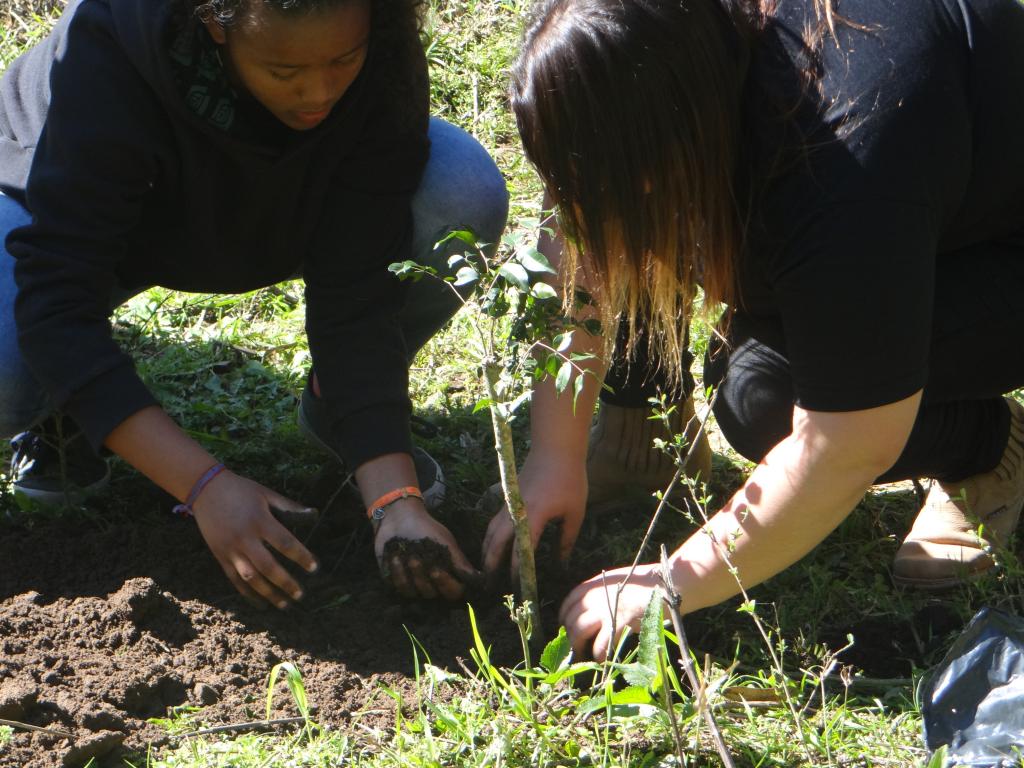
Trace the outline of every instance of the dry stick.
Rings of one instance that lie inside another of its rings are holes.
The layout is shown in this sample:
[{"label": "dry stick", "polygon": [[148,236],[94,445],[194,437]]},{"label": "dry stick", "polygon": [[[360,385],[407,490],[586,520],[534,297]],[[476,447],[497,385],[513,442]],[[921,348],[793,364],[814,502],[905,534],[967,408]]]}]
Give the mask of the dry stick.
[{"label": "dry stick", "polygon": [[[733,576],[744,602],[750,604],[750,599],[737,568],[733,565],[727,548],[710,529],[710,522],[706,510],[696,498],[690,488],[691,498],[696,506],[703,522],[702,530],[709,538],[718,555]],[[786,684],[781,684],[781,688],[786,705],[789,710],[809,764],[813,764],[814,760],[805,734],[801,726],[802,720]],[[755,611],[751,611],[749,614],[772,660],[774,670],[778,671],[781,678],[785,678],[784,667],[763,623]]]},{"label": "dry stick", "polygon": [[[617,587],[613,604],[608,605],[611,618],[611,643],[614,648],[617,630],[616,623],[619,600],[627,582],[632,576],[652,537],[657,524],[670,496],[682,479],[683,470],[694,454],[698,443],[701,437],[706,435],[706,425],[717,396],[717,390],[709,402],[707,410],[697,430],[690,443],[685,457],[677,464],[677,468],[668,486],[662,494],[640,545],[627,573],[625,578]],[[683,427],[683,433],[688,429],[696,415]],[[708,478],[701,478],[702,482],[706,483]],[[607,599],[608,592],[606,588],[605,593]],[[606,573],[602,572],[603,578]]]},{"label": "dry stick", "polygon": [[273,726],[296,724],[306,722],[306,718],[299,716],[292,717],[254,721],[212,727],[180,734],[169,735],[169,739],[174,740],[235,731],[270,730]]},{"label": "dry stick", "polygon": [[725,768],[735,768],[732,759],[707,700],[703,693],[693,666],[693,661],[683,626],[680,611],[681,598],[672,581],[666,548],[662,544],[661,549],[662,585],[665,601],[668,605],[671,619],[681,652],[681,664],[693,690],[695,701],[711,735]]},{"label": "dry stick", "polygon": [[484,381],[488,398],[491,402],[489,409],[491,415],[501,482],[506,504],[514,526],[515,541],[522,599],[529,603],[535,638],[541,638],[543,634],[540,617],[535,561],[528,521],[519,486],[511,429],[507,419],[499,412],[499,399],[497,388],[501,368],[493,356],[484,361]]},{"label": "dry stick", "polygon": [[0,719],[0,726],[6,726],[15,729],[24,730],[49,734],[73,740],[75,739],[75,735],[70,732],[54,728],[42,727],[16,721],[4,719]]}]

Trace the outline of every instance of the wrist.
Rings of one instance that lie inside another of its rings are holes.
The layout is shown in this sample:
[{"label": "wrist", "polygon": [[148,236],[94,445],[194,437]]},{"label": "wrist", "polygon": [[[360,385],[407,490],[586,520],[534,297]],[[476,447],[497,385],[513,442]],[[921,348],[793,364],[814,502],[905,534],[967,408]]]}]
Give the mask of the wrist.
[{"label": "wrist", "polygon": [[383,516],[379,519],[370,518],[375,534],[379,534],[382,530],[388,533],[409,520],[421,519],[425,517],[430,517],[421,499],[413,497],[407,497],[396,501],[388,505]]}]

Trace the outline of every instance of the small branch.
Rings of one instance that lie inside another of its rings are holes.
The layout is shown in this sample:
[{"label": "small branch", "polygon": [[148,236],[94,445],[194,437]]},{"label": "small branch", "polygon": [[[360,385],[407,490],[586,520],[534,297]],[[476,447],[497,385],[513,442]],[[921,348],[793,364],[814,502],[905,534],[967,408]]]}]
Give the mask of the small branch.
[{"label": "small branch", "polygon": [[49,734],[73,740],[75,739],[75,735],[70,732],[55,728],[42,727],[16,721],[4,719],[0,719],[0,726],[5,726],[16,729]]},{"label": "small branch", "polygon": [[698,708],[707,726],[725,768],[735,768],[732,759],[710,707],[704,695],[694,670],[692,657],[683,626],[680,611],[681,598],[673,585],[666,548],[661,546],[662,584],[671,619],[679,644],[684,671],[691,685]]},{"label": "small branch", "polygon": [[267,720],[253,721],[212,727],[179,734],[170,735],[168,738],[172,740],[230,732],[269,730],[278,725],[287,725],[305,723],[307,718],[299,716]]}]

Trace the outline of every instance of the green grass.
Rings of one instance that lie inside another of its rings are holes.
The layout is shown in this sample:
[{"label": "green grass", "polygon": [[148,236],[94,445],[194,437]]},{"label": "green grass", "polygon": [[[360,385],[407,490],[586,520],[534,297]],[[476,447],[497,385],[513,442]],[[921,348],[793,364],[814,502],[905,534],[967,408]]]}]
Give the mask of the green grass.
[{"label": "green grass", "polygon": [[[776,668],[752,621],[735,600],[686,619],[707,694],[737,764],[746,766],[923,765],[916,691],[923,669],[938,662],[951,640],[951,632],[985,604],[1024,612],[1022,570],[1012,560],[998,577],[941,597],[895,591],[885,569],[916,509],[910,488],[875,489],[835,534],[800,563],[751,593],[782,665]],[[294,735],[200,736],[177,742],[136,764],[162,768],[185,766],[397,766],[672,765],[677,751],[670,711],[679,729],[684,765],[715,764],[717,758],[690,695],[677,696],[667,709],[661,691],[631,689],[620,666],[594,675],[585,669],[552,683],[537,660],[516,670],[495,669],[486,657],[487,638],[465,637],[475,662],[466,669],[441,670],[429,664],[429,649],[409,647],[417,656],[417,704],[411,711],[392,701],[398,723],[386,730],[355,726],[344,733],[310,727]],[[304,444],[293,423],[294,409],[308,366],[301,284],[289,283],[241,296],[197,296],[152,289],[116,312],[115,335],[133,353],[140,371],[170,412],[218,456],[286,494],[315,470],[319,457]],[[434,113],[471,131],[496,158],[511,187],[513,229],[524,229],[539,210],[540,186],[521,155],[505,93],[508,68],[515,52],[526,2],[434,2],[428,19],[426,41],[432,68]],[[446,435],[429,444],[448,469],[458,503],[467,503],[495,480],[485,414],[470,414],[481,393],[474,362],[465,355],[467,319],[461,316],[426,346],[412,369],[412,393],[419,408],[444,422]],[[612,517],[584,529],[577,556],[597,567],[630,562],[643,530],[643,521]],[[40,37],[53,18],[24,4],[0,11],[0,67]],[[908,675],[860,674],[855,666],[881,666],[886,632],[910,637],[909,650],[920,666]],[[712,508],[724,500],[750,466],[719,443]],[[123,465],[116,466],[115,490],[103,503],[126,510],[149,485]],[[680,516],[668,516],[655,540],[676,543],[691,525]],[[748,704],[728,690],[767,690],[767,705]],[[190,720],[168,724],[171,734],[191,730]],[[382,689],[373,705],[378,707],[399,693]],[[853,647],[836,657],[833,652],[847,643],[845,628],[853,635]],[[791,696],[797,715],[776,700]],[[707,328],[695,328],[697,342],[707,340]],[[674,654],[671,634],[665,634],[665,648]],[[11,734],[0,728],[0,749]],[[13,505],[9,495],[0,494],[0,505]]]}]

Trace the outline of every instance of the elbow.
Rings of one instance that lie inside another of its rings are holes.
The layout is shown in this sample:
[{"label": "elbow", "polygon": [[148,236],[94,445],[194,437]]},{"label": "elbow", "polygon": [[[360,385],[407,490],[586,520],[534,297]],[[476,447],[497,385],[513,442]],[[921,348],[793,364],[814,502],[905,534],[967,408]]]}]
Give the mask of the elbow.
[{"label": "elbow", "polygon": [[794,414],[793,435],[810,453],[829,466],[859,476],[869,484],[892,468],[900,458],[911,434],[919,403],[919,393],[904,401],[864,411],[845,413],[827,413],[804,411],[798,408]]}]

